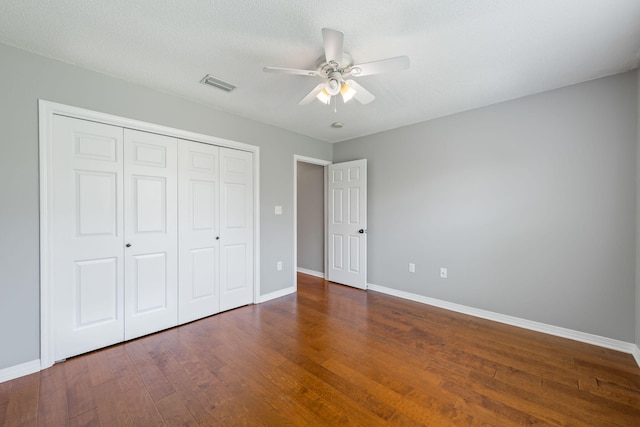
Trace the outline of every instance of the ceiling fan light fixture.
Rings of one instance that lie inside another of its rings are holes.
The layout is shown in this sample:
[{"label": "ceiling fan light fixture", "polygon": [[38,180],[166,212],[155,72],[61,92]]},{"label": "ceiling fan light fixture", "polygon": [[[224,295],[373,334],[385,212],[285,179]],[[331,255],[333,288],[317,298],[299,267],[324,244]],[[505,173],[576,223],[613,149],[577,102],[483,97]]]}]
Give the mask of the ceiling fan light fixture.
[{"label": "ceiling fan light fixture", "polygon": [[328,105],[330,102],[332,96],[324,87],[316,96],[317,99],[321,102]]},{"label": "ceiling fan light fixture", "polygon": [[340,81],[335,78],[331,78],[326,82],[324,90],[331,96],[337,95],[340,91],[341,87]]},{"label": "ceiling fan light fixture", "polygon": [[340,89],[340,93],[342,96],[344,104],[351,100],[356,93],[355,88],[354,90],[347,82],[343,83]]}]

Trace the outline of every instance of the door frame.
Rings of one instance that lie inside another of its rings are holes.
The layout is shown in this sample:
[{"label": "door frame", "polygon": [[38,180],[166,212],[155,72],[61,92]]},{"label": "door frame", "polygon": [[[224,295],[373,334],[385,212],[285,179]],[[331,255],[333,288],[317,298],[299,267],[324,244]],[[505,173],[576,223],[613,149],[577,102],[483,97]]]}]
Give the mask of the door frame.
[{"label": "door frame", "polygon": [[297,249],[298,245],[297,236],[297,220],[298,216],[297,205],[297,180],[298,182],[297,166],[298,162],[306,163],[323,166],[324,171],[323,178],[324,200],[324,206],[323,211],[325,230],[323,234],[324,242],[324,278],[326,278],[327,264],[327,234],[326,230],[327,220],[327,174],[328,166],[334,163],[331,161],[320,159],[299,155],[294,155],[293,158],[293,240],[294,244],[293,251],[293,276],[292,281],[295,291],[297,291]]},{"label": "door frame", "polygon": [[188,140],[246,151],[253,153],[254,219],[254,280],[253,303],[258,303],[260,294],[260,194],[259,147],[226,139],[108,114],[39,99],[38,103],[39,119],[39,174],[40,210],[40,369],[46,369],[54,364],[53,355],[54,341],[52,275],[51,255],[53,248],[51,220],[52,202],[51,197],[52,191],[50,175],[52,170],[53,116],[58,115],[91,121]]}]

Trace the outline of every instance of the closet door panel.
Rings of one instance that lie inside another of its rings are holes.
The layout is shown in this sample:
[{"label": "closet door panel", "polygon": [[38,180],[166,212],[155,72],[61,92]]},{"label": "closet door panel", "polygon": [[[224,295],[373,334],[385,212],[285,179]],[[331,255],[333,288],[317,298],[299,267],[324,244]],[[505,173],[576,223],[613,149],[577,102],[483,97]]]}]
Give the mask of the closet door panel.
[{"label": "closet door panel", "polygon": [[59,360],[120,342],[124,337],[123,292],[124,293],[122,192],[123,178],[123,128],[60,116],[54,116],[51,187],[52,213],[50,220],[54,245],[52,255],[53,287],[54,360]]},{"label": "closet door panel", "polygon": [[177,325],[178,308],[177,225],[177,140],[166,136],[125,129],[124,134],[125,159],[124,168],[125,268],[125,339],[131,339]]},{"label": "closet door panel", "polygon": [[149,253],[142,255],[133,255],[132,260],[134,273],[131,282],[127,282],[126,286],[133,288],[133,292],[134,300],[132,306],[133,316],[137,316],[158,310],[165,310],[170,309],[169,304],[169,295],[171,291],[168,288],[167,277],[166,273],[167,269],[167,253]]},{"label": "closet door panel", "polygon": [[179,143],[178,159],[179,163],[179,283],[179,323],[185,323],[220,312],[219,275],[220,242],[219,213],[219,148],[211,145],[182,140]]},{"label": "closet door panel", "polygon": [[252,153],[220,147],[221,167],[221,256],[221,283],[220,310],[227,310],[249,304],[253,301],[253,157]]}]

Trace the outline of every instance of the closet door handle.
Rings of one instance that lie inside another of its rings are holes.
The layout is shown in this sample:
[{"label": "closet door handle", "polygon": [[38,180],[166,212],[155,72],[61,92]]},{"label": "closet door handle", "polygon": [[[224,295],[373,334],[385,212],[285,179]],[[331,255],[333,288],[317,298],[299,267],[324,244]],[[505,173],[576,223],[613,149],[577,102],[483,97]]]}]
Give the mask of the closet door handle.
[{"label": "closet door handle", "polygon": [[128,248],[132,246],[131,243],[127,243],[125,246]]},{"label": "closet door handle", "polygon": [[216,236],[216,240],[219,240],[221,238],[218,236]]}]

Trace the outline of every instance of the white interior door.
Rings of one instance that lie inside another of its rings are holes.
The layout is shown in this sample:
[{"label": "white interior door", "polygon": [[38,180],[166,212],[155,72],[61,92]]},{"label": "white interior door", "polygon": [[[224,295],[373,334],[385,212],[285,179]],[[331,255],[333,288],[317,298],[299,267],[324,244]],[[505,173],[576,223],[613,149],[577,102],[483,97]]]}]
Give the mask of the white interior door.
[{"label": "white interior door", "polygon": [[179,324],[185,323],[220,312],[219,277],[220,238],[219,213],[219,148],[208,144],[180,140],[178,145],[179,243]]},{"label": "white interior door", "polygon": [[221,311],[232,309],[253,302],[254,279],[253,258],[253,155],[249,152],[225,148],[220,148],[220,181],[221,185],[220,214],[220,242],[221,247],[220,268],[220,307]]},{"label": "white interior door", "polygon": [[51,218],[54,249],[52,254],[53,288],[54,360],[59,360],[119,342],[124,338],[123,294],[124,290],[123,259],[122,174],[123,128],[60,116],[54,116],[53,127],[52,177],[50,184],[53,207]]},{"label": "white interior door", "polygon": [[366,289],[367,277],[367,160],[359,160],[329,165],[328,178],[328,270],[327,280],[359,288]]},{"label": "white interior door", "polygon": [[124,133],[124,170],[125,276],[125,339],[131,339],[177,325],[178,294],[177,289],[177,139],[166,136],[126,129]]}]

